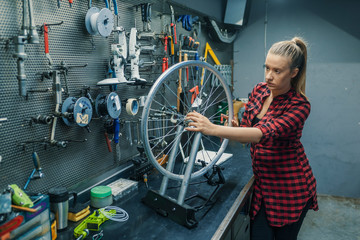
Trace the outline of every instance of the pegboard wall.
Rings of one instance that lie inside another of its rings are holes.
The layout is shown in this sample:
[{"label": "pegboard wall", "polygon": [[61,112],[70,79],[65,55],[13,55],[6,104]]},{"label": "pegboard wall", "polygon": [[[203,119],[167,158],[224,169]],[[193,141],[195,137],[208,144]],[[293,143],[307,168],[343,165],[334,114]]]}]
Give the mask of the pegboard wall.
[{"label": "pegboard wall", "polygon": [[[114,41],[113,34],[106,38],[97,35],[93,36],[88,33],[85,26],[85,17],[89,7],[89,0],[74,0],[71,8],[66,0],[62,1],[59,9],[57,0],[33,0],[33,16],[40,38],[40,44],[25,44],[26,59],[25,66],[27,97],[19,96],[17,60],[14,56],[15,48],[13,38],[20,35],[23,18],[23,0],[6,0],[0,2],[0,116],[8,120],[0,123],[0,190],[13,183],[23,187],[34,167],[32,153],[37,151],[45,177],[31,181],[27,190],[46,193],[49,188],[56,186],[70,187],[84,180],[98,175],[124,163],[137,154],[136,143],[130,144],[123,124],[121,124],[120,155],[117,151],[109,152],[104,137],[104,119],[94,115],[89,125],[90,131],[78,126],[68,126],[59,118],[55,133],[56,139],[69,141],[66,148],[44,145],[41,141],[50,137],[51,125],[39,124],[30,124],[31,118],[39,115],[52,115],[55,108],[54,91],[52,91],[52,79],[42,79],[42,73],[51,70],[44,52],[44,34],[40,27],[45,23],[50,24],[64,23],[48,27],[49,51],[53,62],[52,69],[57,69],[63,61],[69,68],[67,75],[69,97],[83,97],[86,89],[94,100],[98,94],[109,94],[109,87],[97,87],[96,83],[109,77],[108,67],[111,56],[111,45]],[[163,57],[163,44],[160,38],[139,40],[142,45],[156,45],[156,51],[140,53],[140,61],[156,63],[153,65],[140,68],[140,76],[147,80],[149,86],[142,87],[138,86],[119,85],[116,91],[122,101],[146,95],[151,85],[161,73],[161,61]],[[140,32],[143,28],[140,9],[136,10],[136,5],[144,2],[139,1],[121,1],[117,0],[118,15],[115,19],[115,26],[123,26],[128,33],[133,26]],[[169,2],[162,0],[147,1],[152,3],[152,32],[163,33],[170,21]],[[232,46],[212,43],[208,36],[205,28],[197,30],[200,43],[199,56],[203,54],[205,42],[209,41],[221,62],[227,65],[232,57]],[[141,116],[141,108],[136,116],[128,116],[123,105],[120,117],[120,122],[131,121],[133,137],[137,138],[136,123]],[[174,5],[175,15],[192,14],[189,10]],[[91,5],[100,9],[105,8],[105,1],[93,0]],[[178,23],[178,33],[189,35],[193,33],[184,30]],[[60,74],[60,79],[64,87],[64,75]],[[129,76],[130,71],[127,67],[125,76]],[[110,9],[115,10],[111,0]],[[63,102],[67,96],[63,94]]]}]

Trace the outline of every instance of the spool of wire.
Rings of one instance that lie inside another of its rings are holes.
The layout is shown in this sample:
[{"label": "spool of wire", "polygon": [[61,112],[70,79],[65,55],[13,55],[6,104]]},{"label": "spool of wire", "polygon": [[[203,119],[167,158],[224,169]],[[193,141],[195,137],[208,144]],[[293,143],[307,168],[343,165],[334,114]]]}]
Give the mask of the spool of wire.
[{"label": "spool of wire", "polygon": [[[124,222],[128,220],[129,218],[129,217],[128,213],[124,210],[118,207],[114,206],[107,206],[107,207],[99,209],[100,212],[107,218],[114,221],[120,222]],[[117,212],[114,214],[110,214],[109,211],[111,210],[115,210]]]}]

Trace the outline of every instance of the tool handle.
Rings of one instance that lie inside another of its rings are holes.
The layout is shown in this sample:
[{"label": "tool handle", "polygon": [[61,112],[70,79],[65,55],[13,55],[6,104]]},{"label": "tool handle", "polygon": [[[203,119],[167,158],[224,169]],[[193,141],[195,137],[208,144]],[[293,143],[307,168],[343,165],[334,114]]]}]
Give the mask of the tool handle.
[{"label": "tool handle", "polygon": [[111,141],[110,141],[107,133],[106,132],[104,133],[107,145],[109,152],[112,152],[111,143]]},{"label": "tool handle", "polygon": [[[189,80],[189,70],[187,66],[186,68],[186,77],[187,83]],[[188,61],[188,55],[186,52],[184,55],[184,61]]]},{"label": "tool handle", "polygon": [[12,208],[20,210],[29,212],[34,213],[38,210],[36,209],[25,207],[23,207],[15,205],[12,204],[11,206]]},{"label": "tool handle", "polygon": [[168,38],[166,35],[164,38],[164,51],[166,55],[167,53],[168,49],[167,51],[168,45]]},{"label": "tool handle", "polygon": [[166,66],[166,60],[165,56],[162,60],[162,71],[163,73],[166,69],[165,70]]},{"label": "tool handle", "polygon": [[174,43],[177,44],[177,39],[176,28],[176,24],[174,23],[172,23],[173,34],[174,38]]},{"label": "tool handle", "polygon": [[[182,70],[180,67],[179,72],[179,80],[177,92],[177,109],[179,113],[180,111],[180,104],[182,89],[181,80],[182,82]],[[182,54],[180,50],[179,55],[179,64],[182,60]]]},{"label": "tool handle", "polygon": [[115,0],[113,0],[114,14],[117,15],[118,15],[117,1]]},{"label": "tool handle", "polygon": [[174,53],[174,38],[169,39],[172,41],[170,41],[171,49],[171,54],[173,57]]},{"label": "tool handle", "polygon": [[115,119],[114,120],[114,143],[117,143],[115,144],[119,143],[120,126],[120,123],[118,118],[117,118]]},{"label": "tool handle", "polygon": [[[199,55],[196,51],[195,56],[195,60],[199,60]],[[195,70],[198,71],[199,69],[198,65],[197,67],[196,65]]]},{"label": "tool handle", "polygon": [[49,53],[49,49],[48,34],[48,27],[45,22],[43,26],[44,28],[44,40],[45,50],[45,54],[48,54]]},{"label": "tool handle", "polygon": [[33,151],[32,156],[34,164],[35,167],[38,172],[41,168],[40,161],[40,160],[38,155],[35,151],[34,153]]}]

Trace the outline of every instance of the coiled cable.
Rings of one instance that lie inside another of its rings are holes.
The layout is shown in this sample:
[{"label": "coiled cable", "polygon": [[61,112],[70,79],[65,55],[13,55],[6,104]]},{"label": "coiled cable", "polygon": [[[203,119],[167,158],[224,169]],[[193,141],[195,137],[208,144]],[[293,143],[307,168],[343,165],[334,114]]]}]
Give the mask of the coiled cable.
[{"label": "coiled cable", "polygon": [[[129,217],[128,213],[124,210],[118,207],[114,206],[107,206],[98,210],[107,218],[114,221],[120,222],[124,222],[128,220],[129,218]],[[110,209],[111,210],[115,210],[117,212],[114,214],[109,213]]]}]

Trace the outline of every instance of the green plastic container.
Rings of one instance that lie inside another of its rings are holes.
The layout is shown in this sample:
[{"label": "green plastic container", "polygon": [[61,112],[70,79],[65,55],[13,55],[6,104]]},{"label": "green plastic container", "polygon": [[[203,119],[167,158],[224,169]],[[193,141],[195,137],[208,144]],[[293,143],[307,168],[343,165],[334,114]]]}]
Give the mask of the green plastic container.
[{"label": "green plastic container", "polygon": [[98,186],[91,189],[91,206],[95,208],[103,208],[107,206],[110,206],[113,202],[112,191],[110,187],[106,186]]}]

